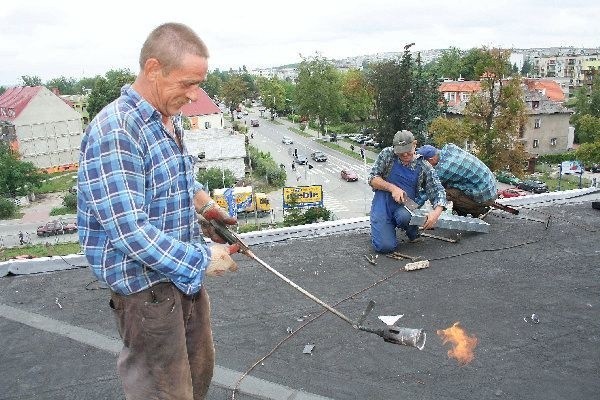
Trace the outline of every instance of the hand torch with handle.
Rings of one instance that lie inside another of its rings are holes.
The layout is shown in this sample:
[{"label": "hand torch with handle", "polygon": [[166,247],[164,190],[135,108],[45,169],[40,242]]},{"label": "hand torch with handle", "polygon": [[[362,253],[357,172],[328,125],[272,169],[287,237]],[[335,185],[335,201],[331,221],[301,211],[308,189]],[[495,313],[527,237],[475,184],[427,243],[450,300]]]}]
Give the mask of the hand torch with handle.
[{"label": "hand torch with handle", "polygon": [[354,321],[330,305],[315,296],[298,285],[275,269],[255,255],[236,233],[232,232],[224,223],[218,220],[210,220],[210,223],[218,235],[230,245],[235,244],[239,245],[239,252],[254,260],[269,271],[316,303],[320,305],[354,327],[355,329],[376,334],[381,337],[387,342],[403,345],[415,347],[421,350],[425,347],[426,333],[421,329],[415,329],[390,326],[384,329],[373,329],[362,325],[363,321],[374,306],[374,302],[371,300],[367,307],[358,320]]}]

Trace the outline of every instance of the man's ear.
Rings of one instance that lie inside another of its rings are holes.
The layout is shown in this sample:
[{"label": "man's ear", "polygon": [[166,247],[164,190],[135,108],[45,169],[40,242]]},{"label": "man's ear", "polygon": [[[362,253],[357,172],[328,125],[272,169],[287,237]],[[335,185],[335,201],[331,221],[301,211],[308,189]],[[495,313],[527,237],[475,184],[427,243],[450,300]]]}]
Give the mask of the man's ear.
[{"label": "man's ear", "polygon": [[159,74],[161,74],[161,65],[159,61],[155,58],[150,58],[145,62],[144,67],[144,74],[149,81],[155,81],[158,77]]}]

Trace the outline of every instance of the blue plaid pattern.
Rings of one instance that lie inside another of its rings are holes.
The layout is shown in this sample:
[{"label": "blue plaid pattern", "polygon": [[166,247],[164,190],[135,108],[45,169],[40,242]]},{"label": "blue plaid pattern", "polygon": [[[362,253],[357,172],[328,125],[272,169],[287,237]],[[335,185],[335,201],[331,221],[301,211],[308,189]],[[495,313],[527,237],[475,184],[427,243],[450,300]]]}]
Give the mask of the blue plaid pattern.
[{"label": "blue plaid pattern", "polygon": [[480,160],[475,156],[452,143],[448,143],[442,148],[439,155],[440,159],[435,169],[442,183],[446,187],[453,187],[460,190],[477,202],[485,202],[497,199],[497,193],[496,180],[490,169]]},{"label": "blue plaid pattern", "polygon": [[[159,282],[172,281],[183,293],[192,294],[200,290],[206,267],[210,260],[210,254],[200,234],[193,204],[193,194],[203,186],[194,180],[192,157],[180,149],[164,127],[159,112],[128,85],[121,90],[121,96],[102,110],[89,125],[82,138],[78,176],[78,217],[79,239],[94,275],[102,282],[107,283],[113,291],[126,295],[144,290]],[[180,118],[173,117],[177,135],[184,136]]]},{"label": "blue plaid pattern", "polygon": [[[408,166],[413,170],[417,167],[417,163],[421,163],[421,170],[417,180],[417,195],[414,200],[421,205],[428,199],[434,207],[441,206],[446,207],[446,193],[433,167],[420,156],[417,156]],[[368,179],[369,184],[375,176],[379,176],[387,181],[391,170],[394,159],[398,157],[394,152],[393,147],[386,147],[380,152],[371,169]]]}]

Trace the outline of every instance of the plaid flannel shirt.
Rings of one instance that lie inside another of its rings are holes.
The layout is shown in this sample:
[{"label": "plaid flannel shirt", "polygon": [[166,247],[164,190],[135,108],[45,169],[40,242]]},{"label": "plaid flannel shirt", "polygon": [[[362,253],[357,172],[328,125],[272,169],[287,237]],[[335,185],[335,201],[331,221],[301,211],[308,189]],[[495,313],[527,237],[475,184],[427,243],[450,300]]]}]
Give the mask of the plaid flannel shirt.
[{"label": "plaid flannel shirt", "polygon": [[[416,156],[408,166],[414,170],[419,162],[421,169],[417,181],[417,186],[416,201],[420,206],[428,199],[434,208],[438,206],[446,207],[446,193],[435,171],[431,165],[420,156]],[[391,171],[393,162],[397,157],[392,147],[386,147],[380,152],[371,169],[368,179],[369,184],[376,175],[387,180]]]},{"label": "plaid flannel shirt", "polygon": [[497,193],[496,180],[490,169],[480,160],[475,156],[459,147],[451,143],[444,146],[439,153],[439,161],[435,169],[442,183],[446,187],[453,187],[460,190],[477,202],[487,202],[497,199]]},{"label": "plaid flannel shirt", "polygon": [[[164,127],[160,113],[146,101],[129,85],[121,89],[121,96],[102,110],[91,122],[82,138],[78,176],[78,217],[79,239],[92,270],[99,280],[108,284],[113,291],[126,295],[146,289],[158,282],[172,281],[183,293],[192,294],[200,290],[206,267],[210,260],[210,253],[200,235],[193,202],[194,193],[203,187],[194,179],[192,157],[180,149]],[[183,131],[180,119],[173,117],[176,132],[182,139]]]}]

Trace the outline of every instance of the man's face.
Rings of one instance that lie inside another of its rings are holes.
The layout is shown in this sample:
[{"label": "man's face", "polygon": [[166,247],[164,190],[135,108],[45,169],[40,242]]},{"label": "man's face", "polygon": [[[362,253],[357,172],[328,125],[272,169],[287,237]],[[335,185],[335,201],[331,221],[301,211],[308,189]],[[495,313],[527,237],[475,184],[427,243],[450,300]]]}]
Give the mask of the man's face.
[{"label": "man's face", "polygon": [[399,159],[402,163],[402,164],[407,165],[413,160],[415,152],[416,147],[416,143],[413,143],[412,148],[412,150],[405,152],[399,153],[395,153]]},{"label": "man's face", "polygon": [[163,116],[171,116],[179,113],[183,105],[191,101],[195,101],[199,95],[199,84],[205,80],[208,69],[208,62],[206,58],[187,54],[180,62],[180,66],[173,69],[166,75],[159,73],[154,83],[153,91],[158,104],[155,104]]}]

